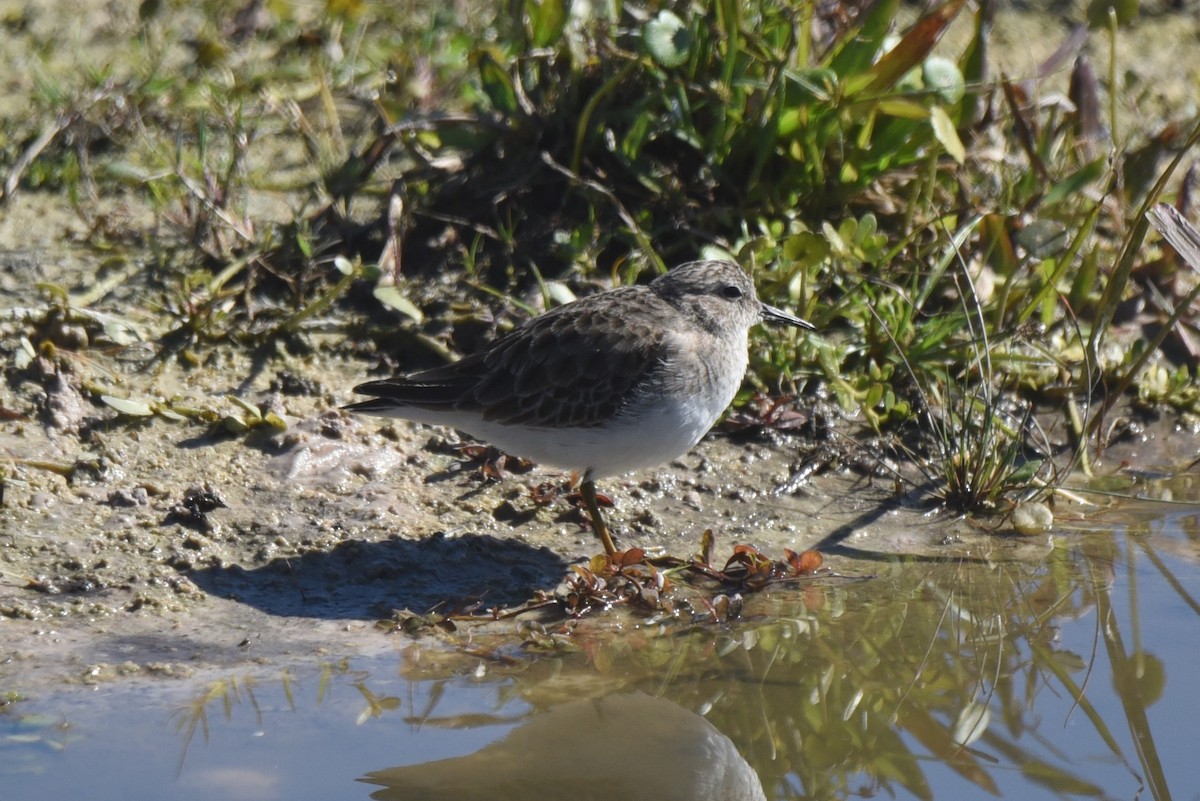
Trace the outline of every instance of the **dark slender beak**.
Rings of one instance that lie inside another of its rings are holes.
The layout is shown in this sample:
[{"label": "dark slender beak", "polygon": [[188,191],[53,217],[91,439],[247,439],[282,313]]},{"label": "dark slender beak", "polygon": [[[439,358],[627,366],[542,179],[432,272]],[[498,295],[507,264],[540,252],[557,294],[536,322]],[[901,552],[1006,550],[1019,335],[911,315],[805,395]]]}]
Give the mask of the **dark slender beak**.
[{"label": "dark slender beak", "polygon": [[817,330],[814,325],[807,321],[764,303],[761,303],[761,312],[763,322],[774,323],[781,323],[808,330],[813,331]]}]

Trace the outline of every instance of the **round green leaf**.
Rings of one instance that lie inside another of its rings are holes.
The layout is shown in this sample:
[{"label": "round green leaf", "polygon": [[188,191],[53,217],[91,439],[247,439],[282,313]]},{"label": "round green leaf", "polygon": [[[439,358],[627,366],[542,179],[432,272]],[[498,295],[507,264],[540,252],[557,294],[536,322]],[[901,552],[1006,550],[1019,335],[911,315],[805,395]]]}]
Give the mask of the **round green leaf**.
[{"label": "round green leaf", "polygon": [[654,60],[664,67],[672,68],[680,66],[687,61],[692,43],[692,35],[682,20],[669,10],[663,10],[653,19],[646,23],[643,29],[643,37],[648,51]]},{"label": "round green leaf", "polygon": [[922,66],[922,77],[925,88],[934,91],[945,104],[952,105],[958,103],[962,98],[965,92],[965,82],[962,74],[957,65],[952,61],[943,57],[931,56],[925,60]]}]

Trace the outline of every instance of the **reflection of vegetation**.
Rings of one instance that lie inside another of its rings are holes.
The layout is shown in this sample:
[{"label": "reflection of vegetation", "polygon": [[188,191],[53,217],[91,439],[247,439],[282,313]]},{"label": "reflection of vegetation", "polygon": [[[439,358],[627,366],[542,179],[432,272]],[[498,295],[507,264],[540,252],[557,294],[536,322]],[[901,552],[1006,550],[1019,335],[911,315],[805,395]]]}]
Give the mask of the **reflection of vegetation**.
[{"label": "reflection of vegetation", "polygon": [[234,709],[245,701],[249,703],[260,723],[262,719],[261,710],[253,692],[257,681],[252,675],[241,678],[223,678],[212,682],[183,709],[178,712],[175,719],[176,729],[182,736],[182,746],[178,768],[182,770],[183,764],[195,734],[200,730],[206,742],[209,737],[209,705],[215,702],[220,702],[224,720],[230,719]]},{"label": "reflection of vegetation", "polygon": [[[1094,739],[1126,767],[1135,782],[1142,775],[1157,799],[1165,785],[1145,711],[1165,680],[1162,667],[1149,655],[1129,652],[1122,643],[1121,623],[1114,618],[1112,570],[1121,557],[1114,545],[1095,542],[1085,552],[1057,548],[1046,565],[896,562],[893,569],[869,584],[806,587],[799,596],[752,596],[745,607],[750,623],[727,630],[697,625],[666,636],[641,629],[615,637],[578,628],[556,652],[524,667],[516,678],[522,695],[537,707],[561,701],[555,677],[582,657],[619,685],[656,692],[689,709],[707,710],[706,717],[731,738],[777,798],[826,798],[904,790],[919,798],[931,798],[930,759],[983,790],[997,793],[999,774],[1019,773],[1025,781],[1057,796],[1108,794],[1085,766],[1072,763],[1067,751],[1049,745],[1044,706],[1064,697],[1063,715],[1082,714]],[[1108,691],[1089,677],[1110,670],[1136,747],[1128,750],[1088,695]],[[1097,654],[1081,655],[1063,647],[1058,636],[1062,621],[1099,614]],[[1067,711],[1071,699],[1079,711]]]},{"label": "reflection of vegetation", "polygon": [[[1094,551],[1088,564],[1094,583],[1098,634],[1111,671],[1113,687],[1121,705],[1137,759],[1137,768],[1151,797],[1157,801],[1171,798],[1154,731],[1145,711],[1162,697],[1166,683],[1166,667],[1158,657],[1146,650],[1141,635],[1142,627],[1136,566],[1139,559],[1145,558],[1163,580],[1160,588],[1151,591],[1169,593],[1180,600],[1181,606],[1200,619],[1200,602],[1179,579],[1157,551],[1156,546],[1173,546],[1181,539],[1191,545],[1193,560],[1200,551],[1194,548],[1200,541],[1200,518],[1193,503],[1176,504],[1169,499],[1177,492],[1183,497],[1194,497],[1193,476],[1186,474],[1169,481],[1155,482],[1150,494],[1163,499],[1149,505],[1154,511],[1150,515],[1141,504],[1134,504],[1120,516],[1129,520],[1122,543],[1105,538],[1100,541],[1110,549],[1104,561],[1096,560]],[[1123,557],[1129,593],[1126,612],[1124,599],[1114,596],[1112,574],[1099,571],[1098,565],[1110,565],[1114,572]],[[1104,739],[1119,759],[1126,760],[1111,734]],[[1097,714],[1087,713],[1099,732],[1105,732]],[[1170,536],[1153,540],[1150,536],[1160,529],[1166,529]],[[1126,614],[1128,618],[1128,646],[1122,626]],[[1126,546],[1118,554],[1119,544]],[[1194,561],[1187,566],[1195,570]]]},{"label": "reflection of vegetation", "polygon": [[[248,704],[259,726],[263,725],[263,714],[255,692],[264,681],[251,674],[240,677],[224,677],[211,682],[184,707],[177,711],[174,717],[176,731],[183,737],[178,768],[182,770],[188,751],[198,731],[206,742],[210,735],[210,707],[218,703],[224,720],[231,720],[235,710],[244,704]],[[333,678],[346,675],[351,671],[346,661],[322,665],[317,687],[317,703],[323,698]],[[279,676],[279,685],[289,707],[295,709],[297,705],[294,690],[295,680],[291,673],[284,669]],[[374,711],[382,706],[379,700],[370,696],[369,691],[363,693],[368,702],[367,708],[363,713],[363,717],[377,716]]]},{"label": "reflection of vegetation", "polygon": [[[320,702],[333,682],[354,687],[365,702],[356,720],[402,716],[403,722],[444,729],[512,723],[507,705],[516,698],[538,710],[571,700],[638,689],[705,715],[757,771],[770,798],[839,798],[882,791],[930,799],[945,781],[934,773],[942,767],[982,791],[996,793],[1018,781],[1056,797],[1113,795],[1114,788],[1074,758],[1082,751],[1100,751],[1157,799],[1169,798],[1168,784],[1147,710],[1165,692],[1167,669],[1142,641],[1136,582],[1117,582],[1122,564],[1146,557],[1166,579],[1165,584],[1200,621],[1200,605],[1154,550],[1147,536],[1095,536],[1053,551],[1044,563],[895,560],[870,581],[834,584],[820,582],[746,596],[743,623],[684,623],[661,617],[656,624],[608,628],[613,616],[545,629],[526,622],[527,649],[513,649],[511,622],[465,627],[439,635],[451,641],[463,637],[460,649],[412,645],[403,671],[418,691],[405,700],[345,662],[324,667],[315,697]],[[210,686],[179,718],[184,741],[210,726],[207,710],[217,703],[227,718],[238,703],[258,711],[253,681],[225,681]],[[492,676],[494,701],[464,710],[458,695],[463,675]],[[1095,645],[1080,654],[1061,633],[1065,624],[1095,616]],[[1058,742],[1057,727],[1073,718],[1070,743]],[[1103,695],[1115,691],[1122,714],[1114,716]],[[448,698],[459,698],[451,714],[438,714]],[[290,704],[296,704],[289,675],[282,680]],[[1181,536],[1199,538],[1193,526]]]},{"label": "reflection of vegetation", "polygon": [[[1020,620],[1038,618],[1032,607],[1022,609],[995,595],[1034,579],[1035,570],[1020,565],[995,580],[986,580],[975,565],[934,566],[925,571],[909,564],[886,579],[888,588],[872,587],[872,595],[895,596],[892,602],[850,605],[850,598],[828,599],[833,608],[847,607],[834,619],[824,609],[787,620],[785,609],[776,609],[785,620],[752,629],[749,649],[745,637],[730,656],[747,680],[715,706],[709,717],[737,742],[754,750],[748,757],[763,773],[764,784],[776,787],[779,797],[842,797],[864,782],[875,790],[904,788],[921,799],[932,795],[921,761],[933,757],[984,790],[996,791],[989,762],[968,746],[979,737],[989,710],[999,702],[1004,718],[1020,720],[1023,701],[1006,692],[1012,685],[994,685],[995,676],[1011,676],[1021,649]],[[692,687],[681,684],[693,703],[712,690],[701,680]]]},{"label": "reflection of vegetation", "polygon": [[79,736],[70,721],[62,715],[23,711],[23,705],[27,700],[22,694],[14,691],[0,692],[0,771],[0,778],[6,774],[41,769],[35,766],[40,754],[60,752]]},{"label": "reflection of vegetation", "polygon": [[[246,703],[253,712],[258,726],[264,725],[263,715],[255,690],[266,682],[261,678],[248,674],[241,677],[226,677],[212,681],[182,709],[175,714],[175,726],[183,741],[180,762],[181,769],[193,739],[198,731],[206,741],[210,734],[210,708],[218,704],[223,719],[230,720],[236,709]],[[355,722],[360,724],[400,708],[401,700],[393,696],[375,693],[368,685],[366,675],[351,668],[348,660],[322,664],[318,677],[314,702],[322,703],[335,680],[349,680],[360,695],[364,704]],[[279,691],[283,694],[289,709],[297,709],[296,679],[291,672],[284,670],[278,676]]]}]

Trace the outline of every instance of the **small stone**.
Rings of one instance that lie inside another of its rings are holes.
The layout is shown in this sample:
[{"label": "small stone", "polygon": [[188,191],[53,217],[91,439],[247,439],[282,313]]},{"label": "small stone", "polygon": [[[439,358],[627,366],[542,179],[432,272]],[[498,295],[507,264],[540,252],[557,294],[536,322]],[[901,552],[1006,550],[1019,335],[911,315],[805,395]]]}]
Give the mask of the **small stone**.
[{"label": "small stone", "polygon": [[1014,511],[1012,517],[1013,527],[1018,533],[1029,536],[1048,532],[1053,526],[1053,513],[1046,504],[1038,502],[1020,503]]},{"label": "small stone", "polygon": [[141,486],[128,489],[117,489],[108,493],[105,502],[110,506],[120,508],[129,508],[149,505],[149,494],[146,488]]}]

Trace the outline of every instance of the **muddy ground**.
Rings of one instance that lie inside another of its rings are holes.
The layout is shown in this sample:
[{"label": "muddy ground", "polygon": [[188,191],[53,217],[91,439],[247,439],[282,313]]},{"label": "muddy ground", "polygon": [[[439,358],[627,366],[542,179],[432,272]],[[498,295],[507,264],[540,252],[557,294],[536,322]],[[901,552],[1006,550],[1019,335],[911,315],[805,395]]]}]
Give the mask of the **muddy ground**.
[{"label": "muddy ground", "polygon": [[[357,418],[338,410],[364,367],[332,356],[282,361],[256,373],[248,359],[226,356],[217,369],[148,371],[90,354],[73,369],[97,370],[147,394],[177,395],[209,404],[232,393],[279,414],[288,427],[234,436],[198,423],[125,419],[74,392],[71,374],[55,392],[29,380],[5,391],[4,407],[25,414],[0,430],[0,445],[8,457],[0,547],[0,640],[4,648],[3,689],[28,692],[46,681],[95,681],[131,674],[183,674],[214,665],[330,657],[397,647],[403,636],[375,626],[395,612],[510,607],[555,588],[575,564],[602,550],[565,490],[543,506],[533,500],[539,484],[565,485],[565,476],[551,471],[508,472],[499,482],[484,482],[479,465],[459,452],[455,433],[408,423]],[[723,561],[736,541],[751,543],[771,556],[820,546],[830,573],[868,577],[889,554],[938,558],[1040,559],[1076,520],[1100,509],[1061,498],[1055,502],[1056,529],[1032,536],[1017,534],[1010,523],[962,520],[934,511],[924,493],[889,478],[867,477],[859,465],[824,473],[780,493],[814,454],[812,443],[799,436],[739,437],[717,432],[678,462],[604,484],[620,543],[685,557],[697,552],[704,528],[716,533],[715,561]],[[1121,464],[1174,469],[1196,456],[1198,440],[1168,419],[1110,450],[1101,470],[1119,473]],[[629,622],[601,614],[594,626]],[[69,478],[46,467],[73,466]]]},{"label": "muddy ground", "polygon": [[[305,355],[278,354],[264,361],[235,350],[210,352],[194,369],[154,360],[151,345],[82,348],[78,330],[60,331],[57,365],[43,357],[17,370],[18,337],[34,318],[44,321],[48,300],[35,284],[48,281],[72,289],[93,288],[103,256],[86,244],[86,226],[64,197],[27,190],[0,207],[0,303],[8,381],[0,388],[3,501],[0,518],[0,691],[32,692],[45,681],[98,681],[128,674],[183,674],[212,665],[339,655],[394,647],[400,636],[375,626],[394,611],[512,606],[559,585],[570,566],[601,551],[565,490],[539,506],[533,488],[565,478],[550,471],[509,472],[501,482],[482,482],[477,464],[457,451],[454,432],[348,416],[337,409],[372,366],[353,359],[334,333]],[[604,484],[620,541],[686,557],[698,550],[701,531],[714,529],[719,560],[738,542],[750,542],[772,556],[822,545],[830,572],[866,576],[886,554],[918,554],[937,558],[1038,559],[1089,507],[1059,497],[1051,533],[1016,536],[1008,523],[982,524],[931,512],[924,495],[888,477],[869,477],[850,463],[779,493],[815,453],[815,445],[796,436],[742,438],[716,433],[678,462]],[[278,414],[287,426],[229,435],[201,422],[122,416],[83,388],[98,384],[132,397],[169,398],[181,405],[236,410],[231,395]],[[1113,446],[1098,469],[1175,469],[1195,459],[1200,443],[1192,432],[1167,417]],[[162,328],[155,311],[140,305],[135,283],[116,281],[93,308],[112,311],[152,333]],[[152,224],[145,198],[97,198],[90,211],[138,228]],[[4,113],[15,113],[14,95],[29,88],[17,81],[6,88]],[[838,424],[845,436],[861,436],[853,419]],[[150,260],[146,254],[128,253],[127,264]],[[1143,26],[1153,42],[1157,17]]]}]

